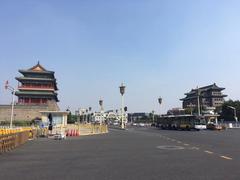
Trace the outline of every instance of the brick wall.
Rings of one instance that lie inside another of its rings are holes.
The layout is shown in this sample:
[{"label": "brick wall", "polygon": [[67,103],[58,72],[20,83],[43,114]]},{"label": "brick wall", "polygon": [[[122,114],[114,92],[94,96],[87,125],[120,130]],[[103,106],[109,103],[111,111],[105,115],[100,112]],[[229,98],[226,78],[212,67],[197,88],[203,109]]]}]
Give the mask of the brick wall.
[{"label": "brick wall", "polygon": [[[26,120],[30,121],[33,119],[38,118],[36,117],[41,118],[40,110],[41,111],[58,111],[60,110],[57,104],[53,101],[50,101],[46,104],[48,105],[15,105],[14,108],[14,120]],[[11,111],[11,105],[0,105],[0,121],[10,121]]]}]

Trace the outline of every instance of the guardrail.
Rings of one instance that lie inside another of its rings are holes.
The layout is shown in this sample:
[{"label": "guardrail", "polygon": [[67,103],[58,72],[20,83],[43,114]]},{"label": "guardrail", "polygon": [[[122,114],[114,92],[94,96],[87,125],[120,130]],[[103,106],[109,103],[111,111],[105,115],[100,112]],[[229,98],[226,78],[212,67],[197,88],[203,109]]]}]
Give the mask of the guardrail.
[{"label": "guardrail", "polygon": [[[1,129],[0,140],[0,154],[6,152],[10,151],[25,143],[30,139],[34,139],[36,137],[37,133],[36,129],[31,129],[27,128],[27,130],[19,129]],[[16,131],[18,132],[15,132]]]},{"label": "guardrail", "polygon": [[81,135],[79,136],[86,135],[101,134],[108,133],[108,126],[104,124],[100,125],[101,124],[70,124],[65,128],[65,132],[66,131],[68,135],[72,130],[77,131],[77,134]]}]

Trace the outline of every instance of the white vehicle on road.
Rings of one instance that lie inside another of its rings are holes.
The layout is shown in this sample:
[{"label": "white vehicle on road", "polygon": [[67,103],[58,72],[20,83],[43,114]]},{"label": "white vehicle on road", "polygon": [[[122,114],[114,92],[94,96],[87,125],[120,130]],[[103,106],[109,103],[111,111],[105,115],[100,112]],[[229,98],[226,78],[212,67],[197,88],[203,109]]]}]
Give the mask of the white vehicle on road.
[{"label": "white vehicle on road", "polygon": [[145,127],[145,124],[143,123],[139,123],[140,128],[141,127]]},{"label": "white vehicle on road", "polygon": [[193,127],[197,130],[203,130],[207,129],[207,126],[203,124],[198,124],[200,125],[196,125]]}]

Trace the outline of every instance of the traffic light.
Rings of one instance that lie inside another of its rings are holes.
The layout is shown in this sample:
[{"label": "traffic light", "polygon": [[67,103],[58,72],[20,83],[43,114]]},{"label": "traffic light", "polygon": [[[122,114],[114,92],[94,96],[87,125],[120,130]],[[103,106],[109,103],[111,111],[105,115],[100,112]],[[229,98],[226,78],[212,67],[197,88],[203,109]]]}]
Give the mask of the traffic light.
[{"label": "traffic light", "polygon": [[124,109],[125,112],[127,112],[127,106],[125,106]]}]

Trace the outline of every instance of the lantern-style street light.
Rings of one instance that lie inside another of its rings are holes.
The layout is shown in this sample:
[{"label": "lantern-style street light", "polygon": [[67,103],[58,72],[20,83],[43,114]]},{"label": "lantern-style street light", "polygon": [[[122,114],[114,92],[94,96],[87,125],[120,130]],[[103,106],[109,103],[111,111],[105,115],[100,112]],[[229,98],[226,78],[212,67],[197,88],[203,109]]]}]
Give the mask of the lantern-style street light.
[{"label": "lantern-style street light", "polygon": [[236,112],[236,108],[232,106],[226,106],[229,108],[233,110],[234,114],[235,121],[238,122],[237,113]]},{"label": "lantern-style street light", "polygon": [[90,123],[92,120],[92,114],[91,116],[92,107],[89,107],[88,110],[90,115],[89,120]]},{"label": "lantern-style street light", "polygon": [[103,107],[103,100],[101,98],[99,101],[100,108],[100,112],[101,116],[100,124],[102,124],[103,120],[103,110],[104,112]]},{"label": "lantern-style street light", "polygon": [[124,98],[125,90],[126,86],[123,85],[123,82],[119,88],[120,90],[122,104],[121,111],[121,128],[124,129],[125,129],[124,114]]},{"label": "lantern-style street light", "polygon": [[199,88],[197,86],[197,100],[198,112],[198,116],[201,116],[200,101],[200,97],[201,93]]},{"label": "lantern-style street light", "polygon": [[101,98],[99,101],[100,109],[100,111],[103,111],[103,100]]},{"label": "lantern-style street light", "polygon": [[[161,97],[158,98],[158,102],[160,106],[161,109],[162,99]],[[161,115],[161,110],[160,112],[160,117]]]},{"label": "lantern-style street light", "polygon": [[188,105],[186,106],[190,108],[190,114],[193,115],[193,109],[195,106],[195,105],[191,103]]},{"label": "lantern-style street light", "polygon": [[152,111],[152,122],[153,120],[152,124],[154,125],[154,115],[155,111],[153,109]]}]

